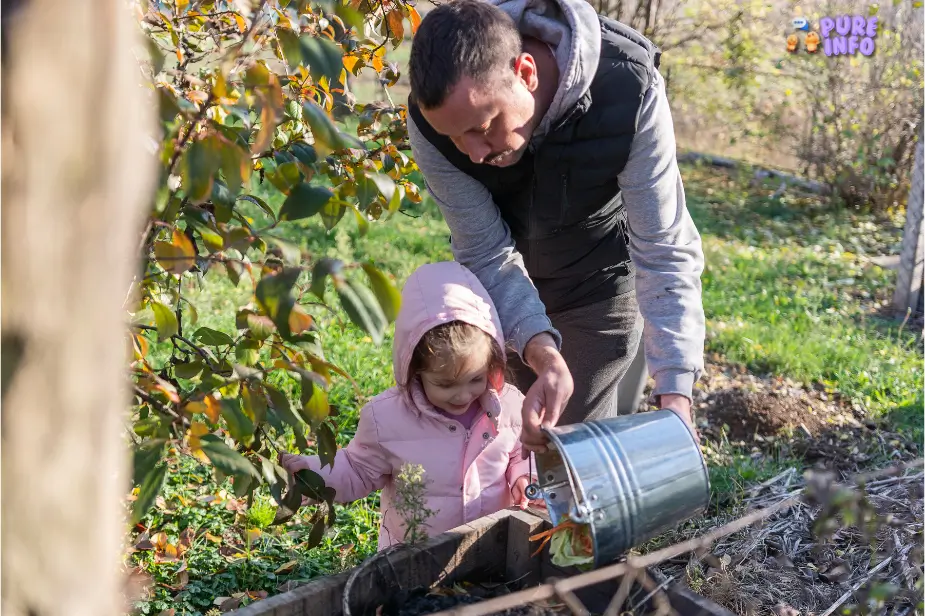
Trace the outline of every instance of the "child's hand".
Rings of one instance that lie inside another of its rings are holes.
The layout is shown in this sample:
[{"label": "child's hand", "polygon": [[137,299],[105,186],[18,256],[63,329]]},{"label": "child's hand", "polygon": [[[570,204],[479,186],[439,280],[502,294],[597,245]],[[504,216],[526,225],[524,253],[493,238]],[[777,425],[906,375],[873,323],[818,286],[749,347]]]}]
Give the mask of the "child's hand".
[{"label": "child's hand", "polygon": [[310,469],[309,465],[305,456],[304,456],[280,452],[279,455],[279,464],[289,473],[294,473],[300,470]]},{"label": "child's hand", "polygon": [[[279,463],[290,475],[300,470],[310,469],[309,465],[305,456],[283,453],[279,453]],[[302,506],[319,504],[315,500],[305,496],[302,497]]]},{"label": "child's hand", "polygon": [[522,509],[526,509],[530,505],[537,507],[545,508],[545,502],[541,499],[530,501],[526,496],[525,492],[530,480],[529,475],[523,475],[516,480],[511,488],[514,504]]}]

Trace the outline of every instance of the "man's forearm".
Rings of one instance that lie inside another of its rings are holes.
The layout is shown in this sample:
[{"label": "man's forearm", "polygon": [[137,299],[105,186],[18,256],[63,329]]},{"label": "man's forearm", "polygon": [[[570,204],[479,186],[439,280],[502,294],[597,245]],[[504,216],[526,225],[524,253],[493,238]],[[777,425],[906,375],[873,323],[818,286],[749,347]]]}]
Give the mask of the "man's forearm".
[{"label": "man's forearm", "polygon": [[703,370],[703,348],[705,329],[700,276],[704,265],[700,236],[686,208],[684,190],[677,164],[672,120],[661,77],[657,75],[657,80],[645,96],[629,161],[619,177],[628,216],[630,235],[630,253],[636,268],[637,301],[645,321],[644,340],[647,363],[656,383],[653,395],[678,394],[691,398],[693,386]]}]

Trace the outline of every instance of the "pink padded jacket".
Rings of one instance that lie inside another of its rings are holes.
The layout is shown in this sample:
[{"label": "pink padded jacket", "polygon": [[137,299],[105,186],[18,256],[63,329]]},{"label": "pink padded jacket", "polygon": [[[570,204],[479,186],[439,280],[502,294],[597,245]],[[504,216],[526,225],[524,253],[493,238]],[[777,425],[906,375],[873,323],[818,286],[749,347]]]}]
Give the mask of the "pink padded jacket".
[{"label": "pink padded jacket", "polygon": [[[395,496],[393,480],[405,462],[423,465],[427,484],[427,507],[435,512],[428,524],[431,536],[513,505],[511,488],[516,479],[528,473],[528,462],[522,459],[520,445],[522,394],[515,387],[505,384],[500,393],[490,388],[480,400],[482,410],[467,432],[460,423],[437,412],[428,401],[419,384],[406,393],[396,386],[376,396],[362,410],[354,439],[336,454],[334,466],[322,469],[317,456],[299,457],[291,468],[308,468],[320,474],[337,493],[337,502],[352,502],[382,488],[379,550],[404,540],[404,524],[393,508]],[[441,262],[422,266],[408,278],[402,292],[402,307],[396,323],[393,351],[394,376],[399,384],[405,381],[414,348],[425,332],[438,325],[455,320],[464,321],[486,332],[505,348],[499,317],[486,290],[472,273],[457,262]]]}]

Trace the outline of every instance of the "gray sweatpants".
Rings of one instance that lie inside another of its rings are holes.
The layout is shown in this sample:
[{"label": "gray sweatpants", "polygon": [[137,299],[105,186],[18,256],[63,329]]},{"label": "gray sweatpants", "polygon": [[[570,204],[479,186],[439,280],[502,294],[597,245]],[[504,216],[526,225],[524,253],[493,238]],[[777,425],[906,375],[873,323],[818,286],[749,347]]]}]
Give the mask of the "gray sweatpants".
[{"label": "gray sweatpants", "polygon": [[[639,350],[643,321],[638,309],[635,290],[617,297],[574,309],[549,314],[552,324],[562,335],[562,354],[574,380],[574,392],[557,425],[565,425],[590,420],[613,417],[618,414],[618,388]],[[508,359],[515,383],[525,394],[536,378],[532,370],[522,362],[516,353],[510,353]],[[641,392],[636,382],[625,384],[624,390],[636,395]],[[634,404],[620,404],[631,412]],[[639,374],[638,361],[633,372]]]}]

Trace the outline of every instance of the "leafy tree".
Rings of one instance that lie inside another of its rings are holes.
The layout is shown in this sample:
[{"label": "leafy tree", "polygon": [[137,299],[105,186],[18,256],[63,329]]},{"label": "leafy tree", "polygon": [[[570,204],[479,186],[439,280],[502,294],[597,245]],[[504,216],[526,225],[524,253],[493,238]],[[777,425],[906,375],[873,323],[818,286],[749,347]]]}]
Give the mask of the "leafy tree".
[{"label": "leafy tree", "polygon": [[[412,32],[421,19],[414,8],[399,1],[265,0],[254,6],[239,0],[150,0],[134,6],[153,59],[141,69],[160,114],[160,181],[147,228],[138,242],[145,267],[134,280],[127,309],[133,316],[131,371],[135,397],[133,433],[135,498],[132,523],[142,520],[161,489],[166,472],[165,453],[172,449],[211,465],[218,481],[231,476],[236,495],[249,496],[258,485],[267,484],[278,503],[277,524],[292,518],[306,495],[319,502],[311,539],[316,545],[333,519],[332,492],[318,475],[307,471],[289,477],[273,459],[288,437],[304,453],[310,434],[325,465],[334,461],[336,428],[326,393],[333,378],[351,378],[325,359],[320,333],[303,297],[323,306],[335,297],[348,316],[378,344],[398,312],[400,296],[389,277],[370,263],[351,264],[307,254],[277,235],[278,228],[296,221],[319,220],[329,231],[349,214],[364,232],[372,222],[395,214],[405,203],[421,201],[416,186],[406,179],[415,166],[406,155],[405,108],[377,103],[359,105],[350,90],[350,77],[371,70],[388,86],[398,81],[397,69],[383,58],[387,45],[399,45],[407,22]],[[226,274],[233,285],[252,285],[252,301],[237,310],[234,330],[224,331],[196,326],[197,308],[182,292],[184,280],[204,280],[206,272]],[[260,184],[285,196],[278,212],[253,191]],[[300,383],[296,400],[276,385],[284,372]],[[159,360],[153,342],[170,343],[170,358]]]}]

